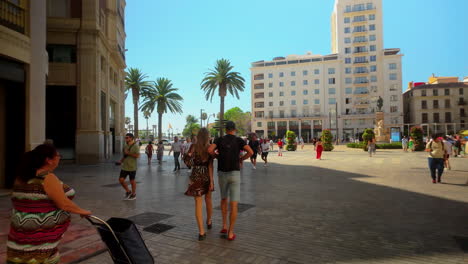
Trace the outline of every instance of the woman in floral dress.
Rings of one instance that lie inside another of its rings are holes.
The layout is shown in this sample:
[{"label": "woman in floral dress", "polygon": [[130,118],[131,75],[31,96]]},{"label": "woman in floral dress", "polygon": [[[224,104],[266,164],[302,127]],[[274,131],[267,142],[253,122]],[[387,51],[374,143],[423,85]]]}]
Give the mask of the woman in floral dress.
[{"label": "woman in floral dress", "polygon": [[203,197],[204,195],[207,217],[206,223],[208,229],[212,229],[212,205],[211,192],[214,191],[213,170],[213,158],[208,154],[209,140],[209,133],[207,129],[203,128],[199,131],[197,138],[196,143],[192,144],[188,152],[184,157],[184,161],[187,166],[193,168],[190,176],[189,185],[185,195],[195,197],[195,214],[199,231],[199,241],[206,239],[206,234],[203,223]]}]

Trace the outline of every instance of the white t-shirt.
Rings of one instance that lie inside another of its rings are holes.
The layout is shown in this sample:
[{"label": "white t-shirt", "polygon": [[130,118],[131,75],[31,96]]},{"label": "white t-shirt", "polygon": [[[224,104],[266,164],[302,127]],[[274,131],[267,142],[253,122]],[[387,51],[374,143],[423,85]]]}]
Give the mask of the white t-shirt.
[{"label": "white t-shirt", "polygon": [[172,148],[173,152],[181,152],[182,143],[181,145],[180,141],[176,141],[178,142],[174,142],[172,145]]},{"label": "white t-shirt", "polygon": [[261,144],[262,153],[263,152],[269,152],[270,144],[265,142]]},{"label": "white t-shirt", "polygon": [[443,141],[444,145],[444,148],[447,154],[451,155],[452,153],[452,143],[449,142],[445,140]]}]

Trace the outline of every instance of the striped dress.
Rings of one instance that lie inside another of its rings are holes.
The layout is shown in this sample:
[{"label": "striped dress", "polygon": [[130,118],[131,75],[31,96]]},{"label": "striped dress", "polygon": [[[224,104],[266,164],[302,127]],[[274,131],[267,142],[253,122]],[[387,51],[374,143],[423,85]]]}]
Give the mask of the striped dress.
[{"label": "striped dress", "polygon": [[[70,213],[57,208],[53,201],[49,198],[45,191],[43,186],[44,178],[48,173],[43,173],[28,181],[27,184],[16,184],[13,189],[12,200],[13,206],[10,230],[7,243],[7,264],[54,264],[59,263],[60,257],[57,246],[64,233],[67,229],[70,223]],[[71,199],[75,196],[75,191],[63,183],[63,188],[66,196]]]}]

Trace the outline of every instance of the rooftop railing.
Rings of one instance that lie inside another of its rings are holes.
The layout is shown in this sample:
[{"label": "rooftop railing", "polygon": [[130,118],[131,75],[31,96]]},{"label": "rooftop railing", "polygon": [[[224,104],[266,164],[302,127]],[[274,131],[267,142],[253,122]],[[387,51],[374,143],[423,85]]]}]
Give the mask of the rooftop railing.
[{"label": "rooftop railing", "polygon": [[6,0],[0,0],[0,25],[2,25],[23,34],[25,33],[25,10],[22,8]]}]

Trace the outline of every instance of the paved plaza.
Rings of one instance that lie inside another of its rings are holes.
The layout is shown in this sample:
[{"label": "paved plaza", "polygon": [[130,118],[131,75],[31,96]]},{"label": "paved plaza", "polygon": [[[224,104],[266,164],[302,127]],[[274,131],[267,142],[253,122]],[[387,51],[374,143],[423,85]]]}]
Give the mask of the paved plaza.
[{"label": "paved plaza", "polygon": [[[271,164],[265,168],[261,159],[255,171],[249,162],[245,162],[242,172],[241,197],[241,209],[235,231],[238,237],[233,242],[220,238],[221,220],[219,191],[214,193],[214,211],[213,228],[205,241],[198,241],[193,198],[183,195],[188,183],[188,170],[184,169],[174,174],[172,157],[165,156],[165,161],[161,167],[155,162],[149,167],[144,153],[139,161],[137,201],[122,201],[123,190],[117,183],[119,168],[110,162],[94,166],[63,165],[55,172],[63,181],[77,189],[76,203],[102,218],[117,217],[131,217],[141,229],[147,245],[158,263],[445,263],[468,263],[468,158],[452,158],[452,169],[444,174],[443,184],[433,184],[429,176],[426,153],[404,153],[400,150],[380,150],[372,159],[363,151],[339,146],[332,152],[324,152],[322,161],[315,160],[312,146],[306,146],[304,150],[285,152],[283,157],[277,157],[275,152],[270,153]],[[80,262],[90,264],[112,263],[107,251]],[[150,232],[154,224],[169,224],[172,228],[159,234]],[[8,198],[4,197],[0,199],[0,206],[8,206]],[[90,225],[85,221],[75,217],[75,224]]]}]

